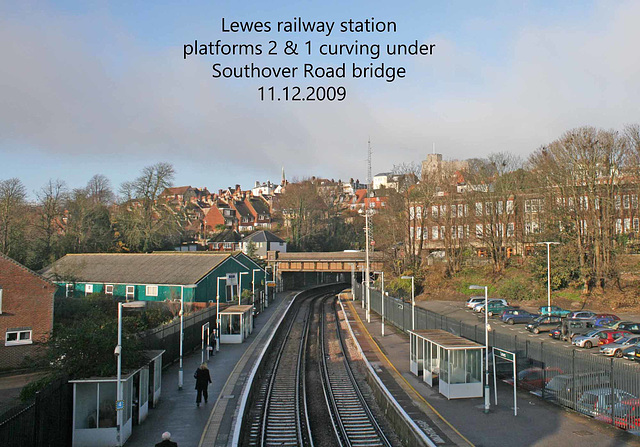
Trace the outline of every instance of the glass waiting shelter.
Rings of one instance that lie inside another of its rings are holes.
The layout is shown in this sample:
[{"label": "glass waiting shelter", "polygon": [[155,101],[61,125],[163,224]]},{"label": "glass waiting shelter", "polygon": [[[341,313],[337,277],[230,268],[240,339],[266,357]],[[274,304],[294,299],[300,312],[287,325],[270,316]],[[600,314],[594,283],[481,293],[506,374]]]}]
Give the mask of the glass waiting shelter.
[{"label": "glass waiting shelter", "polygon": [[410,331],[410,371],[416,375],[423,374],[423,380],[430,386],[438,385],[439,392],[449,399],[456,398],[471,398],[483,396],[482,370],[483,363],[482,357],[484,346],[462,337],[457,336],[439,329]]},{"label": "glass waiting shelter", "polygon": [[220,312],[220,343],[242,343],[252,333],[253,327],[253,305],[235,305],[227,308]]}]

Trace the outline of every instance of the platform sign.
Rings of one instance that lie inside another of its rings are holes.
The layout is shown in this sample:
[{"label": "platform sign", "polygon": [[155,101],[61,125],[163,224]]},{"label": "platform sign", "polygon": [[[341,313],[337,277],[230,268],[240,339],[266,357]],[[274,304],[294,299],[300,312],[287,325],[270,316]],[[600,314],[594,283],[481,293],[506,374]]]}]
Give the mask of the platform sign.
[{"label": "platform sign", "polygon": [[239,284],[238,283],[237,277],[238,279],[238,274],[236,273],[227,273],[226,277],[226,281],[227,285],[235,286]]},{"label": "platform sign", "polygon": [[513,364],[513,388],[514,410],[514,415],[517,416],[517,397],[516,393],[517,381],[516,354],[513,352],[508,351],[494,347],[492,347],[493,367],[494,384],[495,402],[497,406],[497,394],[496,361],[496,356],[505,360]]},{"label": "platform sign", "polygon": [[116,403],[116,410],[123,410],[124,408],[124,400],[117,400]]},{"label": "platform sign", "polygon": [[276,287],[276,282],[274,281],[267,281],[267,287]]}]

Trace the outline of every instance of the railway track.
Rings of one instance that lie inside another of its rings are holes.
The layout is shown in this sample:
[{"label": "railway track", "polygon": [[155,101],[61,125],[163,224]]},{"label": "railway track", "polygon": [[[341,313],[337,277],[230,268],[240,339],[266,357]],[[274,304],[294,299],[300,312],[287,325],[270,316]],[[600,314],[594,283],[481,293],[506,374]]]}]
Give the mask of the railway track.
[{"label": "railway track", "polygon": [[[334,305],[335,293],[313,292],[291,309],[291,317],[285,320],[262,364],[262,371],[254,382],[250,407],[243,419],[243,439],[241,444],[245,446],[390,446],[361,393],[346,358],[344,344],[337,323],[337,315]],[[307,363],[312,371],[305,371]]]},{"label": "railway track", "polygon": [[[346,356],[346,347],[341,333],[337,323],[338,319],[334,301],[324,300],[320,327],[321,333],[322,360],[321,364],[324,390],[328,408],[329,407],[337,436],[343,446],[391,446],[372,413],[358,386]],[[328,320],[326,315],[333,315],[332,319]],[[337,347],[339,352],[335,353]]]}]

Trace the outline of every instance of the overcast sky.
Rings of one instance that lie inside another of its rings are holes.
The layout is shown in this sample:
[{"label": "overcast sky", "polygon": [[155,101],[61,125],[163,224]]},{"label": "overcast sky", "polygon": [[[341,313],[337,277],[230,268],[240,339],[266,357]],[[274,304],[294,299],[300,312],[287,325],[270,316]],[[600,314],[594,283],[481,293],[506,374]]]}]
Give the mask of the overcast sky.
[{"label": "overcast sky", "polygon": [[[231,1],[181,2],[21,2],[0,1],[0,179],[18,176],[32,193],[50,178],[63,178],[71,188],[83,186],[96,172],[108,176],[116,189],[121,182],[134,178],[144,166],[165,160],[176,167],[176,185],[207,186],[211,191],[238,183],[250,188],[255,180],[279,181],[283,165],[288,178],[318,176],[340,179],[366,178],[367,138],[371,138],[374,174],[405,162],[420,162],[435,146],[446,159],[481,157],[500,150],[526,156],[571,128],[584,125],[620,129],[627,124],[640,122],[640,59],[636,54],[640,35],[640,1],[468,1],[390,2],[386,1],[326,2]],[[406,78],[389,83],[382,80],[323,80],[320,85],[344,85],[349,93],[345,102],[260,102],[257,87],[317,85],[302,78],[286,81],[212,79],[211,63],[233,66],[243,64],[301,66],[304,62],[319,65],[383,63],[407,68]],[[362,57],[230,57],[200,56],[183,59],[183,45],[195,41],[249,42],[267,44],[268,40],[323,43],[425,43],[436,44],[433,56],[383,57],[375,61]],[[231,21],[280,21],[301,17],[306,21],[391,20],[398,24],[396,34],[337,34],[325,38],[318,34],[222,33],[221,18]]]}]

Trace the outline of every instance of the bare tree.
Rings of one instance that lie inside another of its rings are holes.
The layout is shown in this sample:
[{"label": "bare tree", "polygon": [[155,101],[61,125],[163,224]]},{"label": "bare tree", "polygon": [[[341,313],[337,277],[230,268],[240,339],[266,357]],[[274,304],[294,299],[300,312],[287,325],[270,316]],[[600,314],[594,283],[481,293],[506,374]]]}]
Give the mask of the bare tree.
[{"label": "bare tree", "polygon": [[34,265],[44,266],[54,261],[58,254],[58,241],[64,229],[64,205],[67,194],[66,186],[65,182],[59,179],[54,180],[50,179],[47,184],[40,189],[36,194],[39,210],[39,215],[35,225],[37,235],[35,255],[38,259],[34,263]]},{"label": "bare tree", "polygon": [[112,204],[115,198],[115,196],[111,188],[111,184],[108,178],[101,174],[95,174],[89,181],[86,187],[86,196],[95,204],[100,204],[108,206]]},{"label": "bare tree", "polygon": [[23,237],[23,231],[26,224],[25,218],[26,196],[26,188],[18,178],[11,178],[6,180],[0,181],[0,251],[9,256],[15,257],[14,252]]}]

